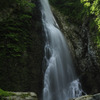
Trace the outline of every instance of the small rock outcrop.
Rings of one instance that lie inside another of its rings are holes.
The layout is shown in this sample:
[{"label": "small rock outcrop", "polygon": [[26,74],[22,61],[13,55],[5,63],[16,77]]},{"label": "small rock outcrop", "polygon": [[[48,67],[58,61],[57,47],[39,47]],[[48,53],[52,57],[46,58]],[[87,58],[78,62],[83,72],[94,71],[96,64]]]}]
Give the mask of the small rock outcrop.
[{"label": "small rock outcrop", "polygon": [[100,100],[100,93],[93,95],[87,95],[79,97],[74,99],[69,99],[72,100]]},{"label": "small rock outcrop", "polygon": [[2,97],[2,100],[38,100],[37,95],[33,92],[9,92],[13,94],[12,96],[4,97]]}]

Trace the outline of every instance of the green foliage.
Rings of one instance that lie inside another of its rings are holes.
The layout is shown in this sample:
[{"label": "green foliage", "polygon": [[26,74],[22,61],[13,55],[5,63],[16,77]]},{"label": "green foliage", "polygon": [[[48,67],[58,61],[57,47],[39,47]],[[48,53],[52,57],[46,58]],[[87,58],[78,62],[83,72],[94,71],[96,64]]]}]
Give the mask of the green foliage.
[{"label": "green foliage", "polygon": [[4,97],[14,95],[13,93],[8,92],[1,89],[0,90],[0,97]]},{"label": "green foliage", "polygon": [[[98,0],[75,0],[77,1],[71,0],[49,0],[51,4],[55,7],[63,14],[67,16],[67,20],[78,25],[81,25],[86,17],[89,17],[94,20],[94,23],[93,24],[88,24],[90,25],[89,27],[93,29],[93,27],[96,31],[98,29],[98,32],[95,34],[97,35],[96,40],[95,38],[98,47],[100,47],[100,1]],[[91,23],[92,19],[90,22]],[[97,28],[95,28],[96,26]]]},{"label": "green foliage", "polygon": [[20,16],[20,20],[23,20],[32,18],[32,16],[26,14],[22,14],[24,15]]},{"label": "green foliage", "polygon": [[23,8],[25,12],[29,12],[30,11],[31,12],[33,10],[31,9],[35,7],[35,4],[30,2],[27,0],[16,0],[16,2],[19,8],[23,10]]},{"label": "green foliage", "polygon": [[4,9],[9,7],[17,1],[15,0],[0,0],[0,11],[2,11]]},{"label": "green foliage", "polygon": [[83,11],[82,12],[83,8],[82,4],[80,4],[80,0],[75,0],[77,1],[71,0],[50,0],[50,3],[59,10],[62,14],[66,15],[68,19],[67,20],[74,23],[78,23],[79,25],[79,20],[82,21]]},{"label": "green foliage", "polygon": [[21,9],[25,11],[26,8],[26,12],[28,10],[29,11],[30,10],[31,12],[32,8],[36,7],[35,6],[35,4],[30,2],[27,0],[0,0],[0,11],[1,11],[5,9],[10,8],[16,6]]},{"label": "green foliage", "polygon": [[[5,53],[6,56],[11,56],[11,55],[15,57],[15,56],[19,56],[20,55],[21,57],[21,53],[23,53],[26,48],[28,35],[28,30],[23,29],[25,28],[24,27],[26,28],[27,26],[27,29],[29,29],[28,23],[29,25],[30,23],[29,24],[28,21],[31,17],[30,16],[22,14],[23,15],[19,15],[22,17],[18,17],[18,19],[16,21],[17,24],[13,23],[15,22],[15,19],[11,20],[13,21],[7,21],[9,20],[0,23],[0,25],[3,27],[0,27],[0,31],[1,35],[0,33],[1,41],[0,39],[1,46],[0,44],[1,52],[5,52],[0,54],[3,54]],[[23,24],[24,21],[24,25]]]},{"label": "green foliage", "polygon": [[[33,4],[29,2],[27,2],[31,0],[14,0],[14,2],[10,3],[6,0],[1,0],[0,2],[0,6],[1,8],[1,3],[2,1],[2,9],[0,9],[0,77],[0,87],[5,90],[12,91],[39,91],[41,86],[42,86],[41,83],[43,82],[38,82],[39,78],[42,79],[41,77],[42,75],[37,73],[40,73],[40,67],[42,64],[41,65],[43,55],[41,54],[43,53],[42,48],[42,44],[40,36],[41,30],[41,22],[39,12],[37,8],[36,10],[35,4]],[[8,6],[5,6],[4,2],[5,4],[6,2]],[[33,2],[34,2],[33,0],[31,1]],[[5,7],[3,7],[4,4]],[[37,72],[35,71],[36,69],[37,71]],[[36,78],[34,77],[37,76]],[[33,8],[34,6],[34,10]]]},{"label": "green foliage", "polygon": [[[11,8],[14,9],[12,14],[13,15],[10,15],[4,19],[0,21],[0,53],[1,51],[0,55],[0,59],[2,56],[4,59],[4,56],[9,57],[20,57],[27,48],[28,43],[29,45],[30,40],[28,40],[30,34],[29,31],[31,27],[32,11],[31,11],[35,5],[35,4],[30,2],[27,0],[7,0],[9,1],[3,0],[4,1],[0,1],[0,5],[2,4],[3,6],[6,2],[8,4],[1,8],[4,9],[13,7],[17,7],[17,9],[15,8]],[[15,6],[10,6],[13,5]]]},{"label": "green foliage", "polygon": [[85,8],[87,9],[85,10],[88,10],[87,16],[88,15],[92,16],[90,15],[95,16],[94,19],[96,26],[97,24],[98,29],[97,36],[96,41],[97,39],[97,46],[100,47],[100,1],[99,0],[95,0],[91,2],[91,0],[81,0],[81,3],[83,3]]}]

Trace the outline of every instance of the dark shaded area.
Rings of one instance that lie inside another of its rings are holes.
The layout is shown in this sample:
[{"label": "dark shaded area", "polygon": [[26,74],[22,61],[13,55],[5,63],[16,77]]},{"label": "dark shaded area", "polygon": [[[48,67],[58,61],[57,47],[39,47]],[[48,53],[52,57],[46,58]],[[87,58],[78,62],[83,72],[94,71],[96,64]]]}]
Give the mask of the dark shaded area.
[{"label": "dark shaded area", "polygon": [[[41,93],[42,89],[42,78],[43,80],[42,69],[43,51],[42,29],[41,18],[41,16],[38,5],[38,1],[34,0],[33,1],[33,3],[37,6],[33,6],[32,4],[29,4],[29,6],[24,6],[18,5],[15,1],[14,5],[7,8],[8,9],[4,8],[4,11],[1,11],[0,14],[2,15],[0,18],[0,88],[4,89],[2,90],[13,91],[31,91],[35,92],[39,95]],[[19,3],[22,4],[23,2]]]}]

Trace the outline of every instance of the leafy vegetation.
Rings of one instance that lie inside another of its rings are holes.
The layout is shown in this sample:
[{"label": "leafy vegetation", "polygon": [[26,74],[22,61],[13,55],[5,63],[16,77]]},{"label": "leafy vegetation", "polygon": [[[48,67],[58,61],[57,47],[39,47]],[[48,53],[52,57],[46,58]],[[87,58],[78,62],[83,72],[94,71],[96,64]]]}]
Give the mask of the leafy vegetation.
[{"label": "leafy vegetation", "polygon": [[79,20],[81,20],[83,15],[82,9],[83,11],[83,6],[80,2],[80,0],[75,0],[77,1],[71,0],[49,0],[51,4],[55,7],[63,14],[67,16],[67,20],[71,22],[80,24]]},{"label": "leafy vegetation", "polygon": [[5,91],[1,89],[0,90],[0,97],[2,97],[11,96],[15,94],[13,93],[12,93]]},{"label": "leafy vegetation", "polygon": [[[12,56],[14,57],[21,56],[21,55],[25,50],[27,46],[28,42],[27,39],[29,38],[29,34],[28,30],[29,30],[31,26],[31,22],[30,22],[32,18],[32,14],[27,14],[30,12],[26,12],[24,9],[29,6],[32,10],[33,5],[32,7],[33,4],[27,2],[29,1],[24,0],[17,0],[16,3],[16,5],[17,3],[19,8],[14,10],[11,15],[10,15],[5,19],[2,21],[0,21],[0,39],[1,37],[0,42],[0,52],[1,52],[0,56],[4,57],[3,56],[9,57]],[[17,16],[16,14],[17,12]],[[13,13],[13,17],[12,15]]]},{"label": "leafy vegetation", "polygon": [[0,2],[0,11],[5,10],[7,8],[15,6],[15,5],[18,6],[18,7],[23,9],[23,8],[28,7],[32,7],[36,6],[32,3],[31,3],[27,0],[3,0],[1,1]]},{"label": "leafy vegetation", "polygon": [[100,1],[98,0],[81,0],[81,2],[84,6],[84,8],[88,9],[87,15],[94,16],[94,21],[98,28],[97,37],[96,41],[97,40],[98,47],[100,47]]},{"label": "leafy vegetation", "polygon": [[[1,1],[0,2],[0,77],[0,88],[10,91],[38,91],[40,90],[36,88],[40,88],[39,85],[40,85],[38,79],[40,76],[41,75],[37,75],[40,71],[39,69],[41,65],[42,61],[42,45],[40,36],[41,26],[40,16],[34,2],[37,0],[32,0],[33,3],[30,2],[30,0],[3,0]],[[33,70],[37,68],[37,72]],[[34,77],[37,76],[37,78]]]},{"label": "leafy vegetation", "polygon": [[93,30],[89,30],[91,31],[95,31],[96,37],[94,40],[94,42],[98,43],[97,44],[97,47],[100,47],[100,1],[98,0],[75,0],[77,1],[71,0],[49,0],[51,4],[55,7],[63,14],[67,16],[68,23],[69,21],[71,22],[78,25],[82,25],[82,23],[83,23],[85,19],[89,19],[90,21],[89,27]]}]

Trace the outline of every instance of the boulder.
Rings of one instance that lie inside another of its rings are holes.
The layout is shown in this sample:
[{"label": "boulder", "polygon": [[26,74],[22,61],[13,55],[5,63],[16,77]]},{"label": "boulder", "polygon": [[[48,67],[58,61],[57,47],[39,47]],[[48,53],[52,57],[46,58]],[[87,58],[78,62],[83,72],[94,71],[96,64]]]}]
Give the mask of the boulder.
[{"label": "boulder", "polygon": [[33,92],[9,92],[13,94],[13,95],[5,97],[2,97],[2,100],[38,100],[37,96],[38,95]]},{"label": "boulder", "polygon": [[100,100],[100,93],[92,95],[87,95],[79,97],[74,99],[69,99],[72,100]]}]

